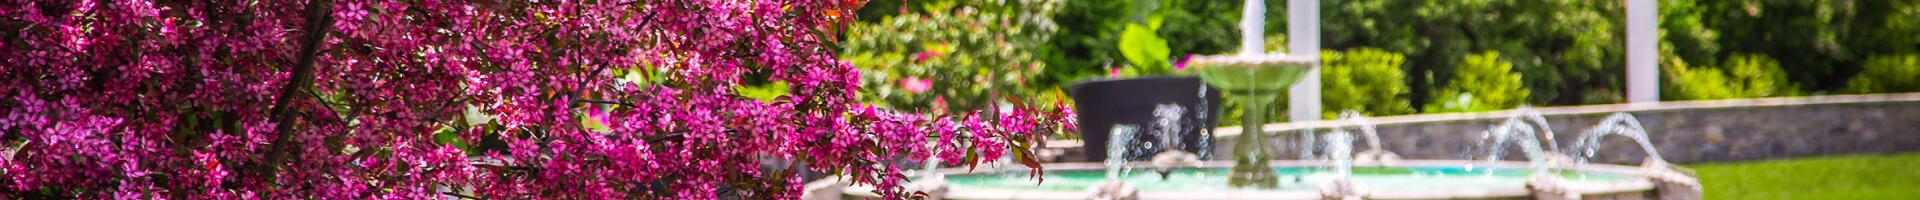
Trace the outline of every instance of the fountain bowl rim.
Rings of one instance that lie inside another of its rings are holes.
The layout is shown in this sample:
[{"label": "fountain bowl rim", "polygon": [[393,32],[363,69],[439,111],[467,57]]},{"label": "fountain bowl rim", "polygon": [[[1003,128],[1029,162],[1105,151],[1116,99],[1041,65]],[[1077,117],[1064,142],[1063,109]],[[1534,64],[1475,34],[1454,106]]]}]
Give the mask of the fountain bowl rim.
[{"label": "fountain bowl rim", "polygon": [[[1651,191],[1655,189],[1655,184],[1641,173],[1642,167],[1609,164],[1593,163],[1577,167],[1562,167],[1558,169],[1584,173],[1601,173],[1628,176],[1625,180],[1608,182],[1575,189],[1582,194],[1595,195]],[[1236,190],[1232,191],[1140,191],[1141,199],[1317,199],[1321,197],[1317,190]],[[1524,197],[1531,196],[1531,191],[1524,187],[1503,187],[1497,188],[1432,190],[1404,190],[1373,191],[1369,199],[1478,199]],[[967,191],[948,189],[945,199],[1086,199],[1086,193],[1078,191],[1019,190],[1015,189],[970,188]],[[1400,160],[1389,163],[1355,162],[1353,167],[1446,167],[1471,165],[1491,168],[1524,169],[1531,165],[1524,161],[1423,160]],[[1104,163],[1086,162],[1048,163],[1042,166],[1048,171],[1100,170],[1105,168]],[[1019,169],[992,169],[942,168],[935,171],[944,174],[972,174],[996,172],[1002,170],[1021,172],[1029,170],[1023,167],[1011,166]],[[1319,167],[1328,165],[1320,161],[1302,160],[1277,160],[1269,162],[1269,166],[1277,168],[1294,167]],[[843,195],[878,198],[870,185],[854,185],[842,188]],[[1204,163],[1201,168],[1232,167],[1233,162],[1216,160]]]}]

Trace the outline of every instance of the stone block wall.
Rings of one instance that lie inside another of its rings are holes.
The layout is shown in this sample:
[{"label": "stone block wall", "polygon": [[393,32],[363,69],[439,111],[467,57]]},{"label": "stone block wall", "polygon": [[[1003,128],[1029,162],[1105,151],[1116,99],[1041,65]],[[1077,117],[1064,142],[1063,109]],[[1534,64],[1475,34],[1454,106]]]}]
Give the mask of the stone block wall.
[{"label": "stone block wall", "polygon": [[[1649,139],[1666,160],[1677,163],[1740,161],[1828,155],[1890,153],[1920,151],[1920,93],[1751,99],[1714,101],[1670,102],[1543,108],[1538,109],[1551,124],[1555,140],[1562,149],[1571,149],[1580,134],[1613,113],[1622,112],[1633,114],[1647,130]],[[1503,121],[1512,114],[1509,110],[1496,112],[1397,116],[1373,119],[1383,146],[1407,159],[1467,159],[1476,152],[1482,132]],[[1594,162],[1631,164],[1640,162],[1645,156],[1638,144],[1624,137],[1604,137]],[[1283,147],[1301,130],[1309,129],[1320,130],[1347,125],[1339,122],[1268,124],[1270,132],[1281,134],[1273,142]],[[1215,153],[1228,156],[1238,134],[1235,128],[1222,127]],[[1524,160],[1518,147],[1509,145],[1508,160]],[[1297,152],[1282,150],[1279,158],[1288,159],[1296,158]],[[1366,150],[1366,141],[1355,141],[1355,151]]]}]

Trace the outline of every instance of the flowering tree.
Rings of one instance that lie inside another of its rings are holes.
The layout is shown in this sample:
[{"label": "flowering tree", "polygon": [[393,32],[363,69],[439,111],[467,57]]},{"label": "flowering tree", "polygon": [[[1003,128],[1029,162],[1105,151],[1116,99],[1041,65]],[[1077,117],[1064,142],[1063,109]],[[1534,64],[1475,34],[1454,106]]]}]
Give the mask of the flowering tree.
[{"label": "flowering tree", "polygon": [[[439,198],[443,197],[605,199],[644,198],[792,198],[800,192],[796,166],[763,171],[761,159],[788,160],[844,175],[890,198],[906,197],[897,160],[940,156],[950,164],[973,164],[1011,153],[1030,166],[1039,167],[1022,152],[1036,140],[1033,133],[1072,128],[1068,114],[1031,106],[932,117],[887,111],[856,103],[860,72],[831,54],[835,36],[859,1],[763,0],[502,1],[352,0],[271,1],[175,1],[9,0],[0,7],[0,103],[0,198],[41,197],[150,199],[154,198],[289,199]],[[743,98],[737,86],[751,82],[776,82],[793,86],[785,95],[769,99]]]}]

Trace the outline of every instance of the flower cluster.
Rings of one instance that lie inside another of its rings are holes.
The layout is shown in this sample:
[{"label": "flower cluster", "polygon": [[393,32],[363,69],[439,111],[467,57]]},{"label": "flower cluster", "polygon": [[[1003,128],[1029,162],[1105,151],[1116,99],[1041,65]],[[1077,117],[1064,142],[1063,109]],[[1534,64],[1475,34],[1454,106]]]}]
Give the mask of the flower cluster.
[{"label": "flower cluster", "polygon": [[[684,0],[481,2],[340,0],[286,1],[160,1],[26,0],[0,2],[0,43],[0,177],[0,198],[165,199],[417,199],[454,197],[519,199],[744,198],[792,198],[800,192],[799,166],[842,174],[891,198],[907,197],[898,160],[941,157],[954,164],[976,164],[1009,152],[1030,164],[1022,152],[1038,143],[1036,134],[1073,128],[1061,105],[1014,105],[957,118],[893,112],[860,103],[861,72],[829,50],[859,1],[768,0],[764,1]],[[738,87],[768,82],[790,85],[785,95],[770,99],[743,98]]]}]

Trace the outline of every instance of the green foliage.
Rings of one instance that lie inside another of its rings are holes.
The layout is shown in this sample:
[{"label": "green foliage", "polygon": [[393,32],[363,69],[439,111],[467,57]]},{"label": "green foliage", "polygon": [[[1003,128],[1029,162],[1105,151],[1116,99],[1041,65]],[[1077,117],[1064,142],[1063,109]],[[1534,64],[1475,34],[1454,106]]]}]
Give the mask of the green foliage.
[{"label": "green foliage", "polygon": [[[1403,55],[1400,65],[1409,105],[1417,109],[1455,107],[1450,111],[1500,108],[1505,106],[1474,104],[1504,98],[1448,90],[1467,70],[1459,58],[1494,50],[1520,79],[1521,85],[1531,92],[1519,99],[1522,104],[1566,105],[1622,102],[1624,97],[1625,9],[1621,1],[1529,0],[1413,1],[1403,0],[1322,0],[1322,46],[1329,50],[1371,48]],[[1663,97],[1670,99],[1707,99],[1798,95],[1803,93],[1920,91],[1891,87],[1906,79],[1899,57],[1868,57],[1872,55],[1915,55],[1920,49],[1920,0],[1764,0],[1738,1],[1663,0],[1658,2]],[[1237,46],[1241,1],[1119,0],[1075,0],[1062,2],[1050,19],[1059,25],[1050,40],[1031,49],[1032,57],[1046,63],[1026,86],[1046,92],[1081,79],[1106,75],[1113,68],[1121,68],[1123,75],[1161,74],[1169,70],[1168,61],[1185,55],[1231,53]],[[868,16],[961,10],[938,5],[985,5],[1016,4],[1020,1],[918,0],[914,1],[873,1],[861,13],[865,21],[880,21]],[[1271,50],[1284,51],[1285,2],[1268,0],[1267,17],[1267,43]],[[1336,81],[1329,68],[1322,76],[1329,88]],[[1340,100],[1325,92],[1329,110]],[[850,39],[867,36],[855,33]]]},{"label": "green foliage", "polygon": [[[1430,92],[1450,83],[1445,79],[1457,71],[1453,60],[1472,52],[1489,50],[1500,51],[1525,76],[1527,85],[1535,90],[1529,101],[1536,104],[1557,105],[1619,102],[1623,85],[1625,10],[1620,1],[1514,0],[1432,1],[1380,0],[1323,0],[1324,46],[1333,49],[1372,47],[1407,54],[1414,104],[1426,104]],[[1841,0],[1819,1],[1781,0],[1726,1],[1662,0],[1658,4],[1662,51],[1673,51],[1663,56],[1700,66],[1730,66],[1720,62],[1731,52],[1749,52],[1774,56],[1791,84],[1810,91],[1834,91],[1865,64],[1865,55],[1920,52],[1920,7],[1920,0]]]},{"label": "green foliage", "polygon": [[1130,75],[1157,74],[1170,74],[1173,70],[1168,61],[1171,56],[1168,47],[1168,42],[1154,33],[1158,25],[1156,24],[1128,24],[1122,34],[1118,45],[1124,57],[1130,62],[1132,67],[1125,68],[1123,74]]},{"label": "green foliage", "polygon": [[[1159,2],[1163,7],[1157,10],[1159,15],[1163,18],[1163,24],[1157,31],[1162,37],[1173,39],[1169,45],[1170,51],[1174,56],[1189,55],[1208,55],[1230,53],[1238,49],[1240,38],[1240,29],[1238,25],[1245,1],[1151,0],[1134,0],[1138,2]],[[1286,18],[1283,1],[1267,1],[1265,33],[1272,34],[1284,32],[1286,28],[1284,23]]]},{"label": "green foliage", "polygon": [[1859,72],[1869,55],[1912,53],[1920,50],[1920,21],[1920,1],[1912,0],[1779,0],[1749,1],[1697,1],[1705,8],[1702,20],[1706,26],[1719,31],[1718,44],[1726,52],[1749,52],[1769,55],[1778,60],[1791,81],[1812,91],[1832,91],[1844,88],[1850,76]]},{"label": "green foliage", "polygon": [[1501,58],[1501,53],[1493,50],[1483,53],[1466,56],[1460,64],[1458,70],[1448,86],[1440,90],[1439,95],[1434,99],[1441,100],[1427,106],[1427,112],[1461,112],[1482,111],[1512,108],[1524,104],[1530,93],[1522,81],[1522,75],[1514,72],[1513,63]]},{"label": "green foliage", "polygon": [[1660,10],[1659,17],[1659,26],[1661,60],[1678,58],[1672,61],[1705,64],[1712,64],[1717,63],[1721,46],[1717,43],[1720,33],[1708,25],[1706,20],[1713,20],[1715,16],[1706,15],[1712,7],[1692,0],[1663,0],[1657,5]]},{"label": "green foliage", "polygon": [[1799,95],[1798,89],[1787,81],[1786,75],[1776,61],[1764,55],[1748,54],[1737,54],[1726,59],[1728,65],[1721,67],[1709,67],[1689,68],[1685,62],[1676,62],[1664,67],[1667,82],[1663,97],[1672,100],[1698,100],[1767,97]]},{"label": "green foliage", "polygon": [[1347,110],[1355,110],[1369,116],[1394,115],[1413,113],[1413,109],[1408,101],[1410,95],[1405,83],[1401,66],[1405,61],[1405,57],[1400,54],[1373,48],[1359,48],[1345,51],[1324,51],[1320,54],[1323,61],[1322,75],[1322,101],[1325,112],[1322,116],[1329,118],[1337,117],[1339,112]]},{"label": "green foliage", "polygon": [[773,83],[756,86],[736,86],[736,91],[740,96],[747,97],[766,102],[774,102],[777,97],[785,95],[791,90],[785,82],[771,82]]},{"label": "green foliage", "polygon": [[[1040,87],[1060,87],[1082,79],[1108,75],[1110,67],[1122,67],[1122,75],[1161,74],[1158,68],[1134,69],[1134,63],[1163,66],[1171,58],[1188,55],[1200,55],[1225,53],[1237,47],[1239,38],[1238,22],[1244,1],[1118,0],[1074,0],[1065,2],[1052,20],[1059,23],[1059,30],[1052,41],[1036,56],[1043,57],[1048,66],[1034,84]],[[1129,24],[1137,24],[1149,27],[1156,37],[1165,40],[1166,56],[1147,55],[1150,59],[1136,61],[1124,56],[1122,36],[1129,33]],[[1285,30],[1283,2],[1268,2],[1267,33],[1278,33]]]},{"label": "green foliage", "polygon": [[1458,59],[1481,51],[1498,51],[1513,65],[1513,69],[1530,78],[1522,80],[1528,88],[1536,88],[1535,93],[1522,100],[1536,104],[1570,104],[1618,102],[1623,77],[1617,75],[1624,67],[1622,20],[1624,10],[1618,1],[1512,0],[1432,1],[1377,0],[1323,0],[1323,39],[1325,48],[1336,49],[1373,47],[1406,55],[1412,104],[1423,105],[1452,99],[1427,99],[1444,95],[1437,91],[1448,85],[1455,74],[1460,72]]},{"label": "green foliage", "polygon": [[1131,1],[1123,0],[1076,0],[1062,3],[1061,11],[1053,16],[1053,20],[1059,24],[1059,28],[1052,41],[1036,55],[1042,57],[1048,66],[1034,83],[1041,87],[1061,87],[1083,78],[1106,76],[1109,66],[1116,62],[1126,62],[1116,46],[1119,39],[1119,34],[1129,22],[1124,18],[1115,16],[1129,12],[1128,7]]},{"label": "green foliage", "polygon": [[1274,34],[1266,37],[1261,41],[1265,43],[1264,46],[1269,54],[1283,54],[1288,51],[1287,40],[1287,36],[1284,34]]},{"label": "green foliage", "polygon": [[[925,13],[913,12],[876,21],[856,24],[848,31],[851,36],[843,44],[842,57],[862,69],[865,89],[874,91],[863,95],[861,100],[902,110],[924,110],[931,109],[974,110],[983,109],[1000,99],[996,96],[1008,96],[1050,101],[1061,98],[1056,88],[1028,84],[1048,67],[1033,53],[1043,50],[1057,28],[1049,17],[1059,8],[1059,2],[1051,0],[1031,0],[1004,4],[988,1],[938,1],[921,4]],[[927,91],[908,90],[911,80],[927,80],[931,86]]]},{"label": "green foliage", "polygon": [[1903,55],[1880,56],[1874,56],[1868,59],[1859,75],[1848,81],[1847,91],[1855,93],[1879,93],[1902,92],[1920,92],[1920,54],[1901,54]]}]

